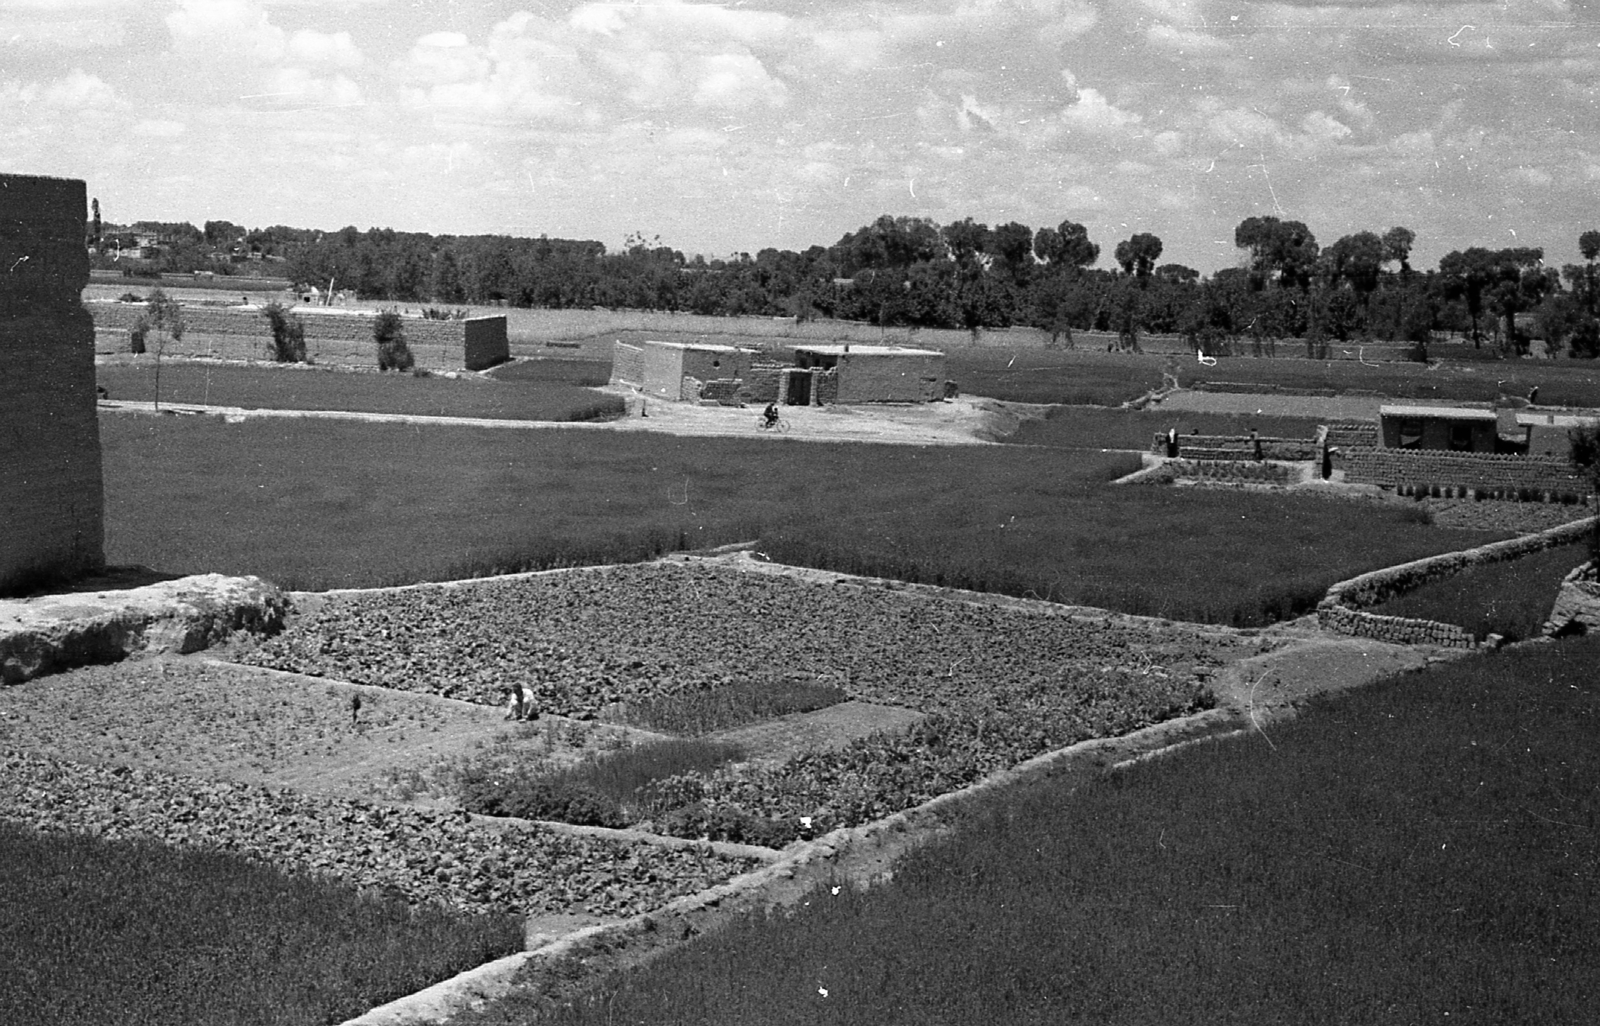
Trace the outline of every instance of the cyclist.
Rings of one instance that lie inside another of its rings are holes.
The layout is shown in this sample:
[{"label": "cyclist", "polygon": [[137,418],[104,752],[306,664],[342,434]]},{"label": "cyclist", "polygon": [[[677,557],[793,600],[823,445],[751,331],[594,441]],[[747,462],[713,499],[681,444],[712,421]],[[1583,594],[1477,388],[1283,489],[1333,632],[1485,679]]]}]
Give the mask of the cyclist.
[{"label": "cyclist", "polygon": [[763,413],[764,428],[770,429],[776,426],[779,419],[779,415],[776,403],[775,401],[768,403]]}]

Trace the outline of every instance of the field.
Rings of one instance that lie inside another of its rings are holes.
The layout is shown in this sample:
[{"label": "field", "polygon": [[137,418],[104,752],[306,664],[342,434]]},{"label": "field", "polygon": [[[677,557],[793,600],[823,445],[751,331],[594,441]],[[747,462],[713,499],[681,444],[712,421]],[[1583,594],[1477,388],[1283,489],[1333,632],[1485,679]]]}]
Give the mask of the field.
[{"label": "field", "polygon": [[345,422],[197,422],[110,414],[102,418],[109,560],[177,573],[210,571],[262,575],[287,588],[316,589],[442,580],[494,571],[632,561],[669,551],[755,540],[775,561],[1099,606],[1135,613],[1244,625],[1284,618],[1312,607],[1329,584],[1355,573],[1487,540],[1491,535],[1435,532],[1409,509],[1292,496],[1206,493],[1158,487],[1107,488],[1105,483],[1138,467],[1132,456],[1025,447],[829,446],[768,440],[558,431],[533,433],[450,427],[393,427]]},{"label": "field", "polygon": [[510,914],[464,917],[393,897],[363,896],[327,881],[291,876],[227,853],[175,849],[147,842],[107,841],[75,834],[40,834],[0,822],[0,884],[7,908],[0,920],[0,1021],[35,1026],[75,1026],[88,1022],[158,1022],[168,1026],[294,1026],[314,1022],[336,1022],[522,947],[522,922]]},{"label": "field", "polygon": [[1600,709],[1593,668],[1600,660],[1600,638],[1447,663],[1367,690],[1319,701],[1302,717],[1239,740],[1209,744],[1079,785],[1046,782],[999,796],[966,814],[954,836],[906,857],[888,882],[866,891],[835,883],[772,915],[755,915],[557,1004],[537,986],[459,1021],[464,1026],[540,1022],[763,1023],[1087,1022],[1148,1026],[1185,1022],[1342,1024],[1388,1022],[1568,1023],[1586,1021],[1600,982],[1600,937],[1586,913],[1600,896],[1600,808],[1592,784],[1600,765],[1592,734]]},{"label": "field", "polygon": [[[545,421],[598,420],[619,416],[625,411],[622,399],[593,392],[586,386],[606,383],[607,375],[593,364],[570,361],[542,361],[535,367],[516,363],[492,378],[395,375],[301,368],[214,366],[191,362],[166,362],[160,372],[160,400],[167,403],[226,406],[248,409],[343,410],[355,412]],[[145,361],[137,365],[104,362],[96,367],[96,379],[113,400],[151,402],[157,398],[155,368]]]},{"label": "field", "polygon": [[1462,626],[1480,640],[1495,632],[1510,641],[1536,637],[1553,604],[1561,579],[1589,557],[1586,541],[1541,551],[1512,561],[1486,564],[1395,597],[1369,610],[1378,614],[1434,620]]},{"label": "field", "polygon": [[1182,436],[1187,434],[1245,436],[1254,430],[1264,437],[1314,439],[1322,421],[1317,418],[1196,413],[1153,410],[1129,410],[1064,406],[1050,409],[1044,418],[1023,421],[1019,429],[1004,440],[1010,443],[1075,448],[1115,449],[1148,451],[1155,436],[1173,428]]}]

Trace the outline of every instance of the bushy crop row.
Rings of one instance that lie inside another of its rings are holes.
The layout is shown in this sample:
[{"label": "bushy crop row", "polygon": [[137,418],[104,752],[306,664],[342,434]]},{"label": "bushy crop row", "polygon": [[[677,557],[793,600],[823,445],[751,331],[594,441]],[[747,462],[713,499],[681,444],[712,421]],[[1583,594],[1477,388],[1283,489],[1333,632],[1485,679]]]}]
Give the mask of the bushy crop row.
[{"label": "bushy crop row", "polygon": [[46,832],[86,833],[109,839],[150,840],[181,848],[222,849],[295,873],[332,876],[352,885],[401,894],[414,903],[438,902],[468,912],[566,912],[581,908],[601,916],[639,913],[743,871],[753,863],[697,850],[674,850],[528,828],[503,833],[472,825],[459,816],[168,774],[150,770],[94,765],[13,752],[0,754],[0,818]]},{"label": "bushy crop row", "polygon": [[245,662],[496,705],[504,686],[519,679],[532,689],[542,711],[593,717],[617,703],[651,702],[669,696],[709,693],[751,681],[779,688],[796,676],[839,689],[852,698],[936,711],[980,693],[1068,687],[1088,669],[1164,663],[1177,675],[1217,663],[1216,642],[1188,627],[1154,628],[1107,619],[1079,619],[1042,611],[924,596],[875,587],[822,584],[701,564],[657,563],[485,580],[467,584],[329,596],[318,607],[292,617],[288,629],[243,657]]},{"label": "bushy crop row", "polygon": [[[1069,682],[1018,682],[951,704],[919,721],[908,732],[879,732],[835,750],[806,752],[774,768],[745,764],[693,770],[659,778],[635,788],[628,808],[607,807],[634,825],[672,835],[780,847],[797,839],[872,821],[959,789],[1034,756],[1092,737],[1111,736],[1213,706],[1215,697],[1201,684],[1155,668],[1089,670]],[[554,815],[592,815],[596,806],[567,779],[527,778],[477,781],[460,795],[466,807],[478,812],[529,815],[532,808]],[[601,819],[599,825],[622,825],[619,819]]]}]

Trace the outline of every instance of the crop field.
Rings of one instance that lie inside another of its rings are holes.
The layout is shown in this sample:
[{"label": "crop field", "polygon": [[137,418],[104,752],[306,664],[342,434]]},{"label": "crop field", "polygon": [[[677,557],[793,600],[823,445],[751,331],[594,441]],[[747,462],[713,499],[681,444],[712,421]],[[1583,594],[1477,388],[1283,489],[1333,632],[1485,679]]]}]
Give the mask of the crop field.
[{"label": "crop field", "polygon": [[1536,637],[1552,606],[1562,578],[1589,558],[1586,541],[1537,552],[1514,560],[1473,567],[1447,579],[1435,581],[1373,607],[1369,611],[1385,615],[1419,618],[1460,625],[1480,640],[1494,632],[1511,641]]},{"label": "crop field", "polygon": [[[593,392],[585,385],[606,382],[590,365],[574,367],[572,361],[551,361],[551,366],[524,370],[527,364],[513,365],[494,378],[394,375],[294,368],[223,366],[167,362],[160,369],[160,401],[257,409],[322,410],[542,421],[602,420],[621,416],[626,406],[620,398]],[[96,367],[97,382],[115,400],[151,402],[157,399],[154,366],[103,363]]]},{"label": "crop field", "polygon": [[1453,661],[1364,690],[1318,701],[1294,721],[1071,786],[1046,781],[971,807],[952,837],[917,851],[896,865],[893,879],[863,892],[847,884],[820,887],[794,908],[752,916],[558,1004],[532,988],[457,1021],[463,1026],[540,1022],[763,1023],[1089,1022],[1141,1026],[1189,1022],[1341,1024],[1387,1022],[1569,1023],[1587,1021],[1600,981],[1600,937],[1587,913],[1600,893],[1600,755],[1592,736],[1600,710],[1600,638]]},{"label": "crop field", "polygon": [[180,1026],[286,1026],[339,1021],[522,947],[522,921],[508,913],[465,917],[435,906],[414,906],[396,896],[362,895],[329,881],[293,876],[226,852],[178,849],[148,842],[110,841],[81,834],[42,834],[0,822],[0,889],[6,896],[0,927],[0,1021],[31,1026],[74,1026],[94,1022],[136,1022]]},{"label": "crop field", "polygon": [[1155,435],[1174,429],[1181,435],[1189,434],[1246,436],[1254,429],[1263,437],[1273,437],[1313,439],[1323,419],[1314,418],[1151,410],[1131,410],[1063,406],[1050,409],[1044,418],[1023,421],[1019,429],[1004,440],[1011,444],[1148,451]]},{"label": "crop field", "polygon": [[827,446],[796,442],[592,432],[511,432],[455,427],[395,427],[347,422],[222,422],[103,415],[108,560],[168,571],[258,574],[286,587],[310,590],[444,580],[504,571],[634,561],[672,551],[754,540],[778,562],[1210,622],[1254,625],[1309,610],[1331,583],[1366,570],[1490,540],[1495,534],[1434,531],[1410,509],[1286,495],[1203,493],[1159,487],[1106,487],[1139,465],[1132,456],[1029,447]]},{"label": "crop field", "polygon": [[[1126,625],[1103,617],[1087,622],[1045,612],[914,596],[898,591],[812,583],[723,567],[656,563],[396,591],[329,596],[242,659],[273,668],[496,705],[507,679],[529,685],[540,710],[566,716],[604,716],[619,706],[795,677],[838,688],[847,698],[929,713],[909,734],[871,736],[832,752],[807,754],[770,769],[676,773],[646,805],[645,814],[690,836],[717,835],[707,822],[728,816],[766,821],[761,837],[727,836],[716,839],[787,843],[799,836],[801,816],[822,830],[869,821],[1084,737],[1120,733],[1210,705],[1203,679],[1246,642],[1221,641],[1189,626]],[[779,624],[827,624],[825,633],[776,630]]]}]

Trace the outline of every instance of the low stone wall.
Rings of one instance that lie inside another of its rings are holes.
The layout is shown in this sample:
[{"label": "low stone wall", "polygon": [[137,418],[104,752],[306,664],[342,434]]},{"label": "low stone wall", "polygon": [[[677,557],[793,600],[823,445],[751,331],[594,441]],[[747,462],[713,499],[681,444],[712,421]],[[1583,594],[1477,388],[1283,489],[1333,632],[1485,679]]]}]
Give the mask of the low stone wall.
[{"label": "low stone wall", "polygon": [[1474,645],[1471,635],[1457,625],[1370,613],[1369,609],[1394,596],[1408,592],[1430,582],[1453,576],[1471,567],[1509,560],[1580,539],[1594,529],[1594,517],[1534,534],[1451,553],[1426,558],[1374,571],[1332,585],[1319,604],[1317,613],[1320,626],[1344,634],[1404,644],[1430,644],[1468,649]]},{"label": "low stone wall", "polygon": [[[430,370],[481,370],[510,359],[505,315],[495,315],[457,320],[435,320],[412,317],[403,318],[403,336],[417,367]],[[265,315],[257,308],[184,306],[184,338],[165,345],[165,355],[241,360],[270,360],[272,335]],[[308,359],[317,364],[376,368],[378,350],[371,332],[376,311],[354,311],[314,307],[292,307],[287,311],[303,323]],[[94,319],[98,348],[128,352],[128,332],[147,307],[139,303],[97,302],[86,305]]]},{"label": "low stone wall", "polygon": [[1550,636],[1560,636],[1600,631],[1600,567],[1593,560],[1576,568],[1563,579],[1554,602],[1551,614],[1544,626],[1543,633]]},{"label": "low stone wall", "polygon": [[[1256,443],[1260,442],[1260,459],[1288,461],[1303,461],[1319,458],[1320,450],[1314,439],[1259,436],[1254,440],[1248,435],[1229,435],[1223,436],[1190,434],[1177,436],[1178,458],[1197,460],[1247,460],[1256,458]],[[1150,452],[1163,456],[1167,455],[1167,434],[1158,431],[1153,438]]]},{"label": "low stone wall", "polygon": [[1592,490],[1565,459],[1541,456],[1356,447],[1343,452],[1348,483],[1374,484],[1390,487],[1403,484],[1422,484],[1481,491],[1518,491],[1527,489],[1545,496],[1558,497],[1564,494],[1586,495]]}]

